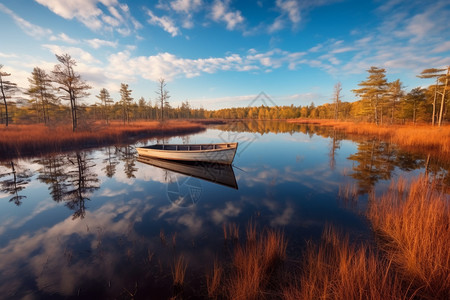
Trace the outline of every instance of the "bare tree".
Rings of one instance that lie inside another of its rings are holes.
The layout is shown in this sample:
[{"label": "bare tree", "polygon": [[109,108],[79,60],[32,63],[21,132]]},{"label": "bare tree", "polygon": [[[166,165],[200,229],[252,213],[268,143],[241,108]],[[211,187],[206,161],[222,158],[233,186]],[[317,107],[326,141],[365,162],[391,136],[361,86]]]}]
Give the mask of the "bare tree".
[{"label": "bare tree", "polygon": [[76,61],[68,54],[61,55],[56,55],[56,59],[61,63],[55,66],[53,72],[53,81],[59,85],[58,89],[66,92],[66,95],[61,98],[70,101],[71,108],[72,126],[74,132],[77,128],[77,120],[78,122],[77,111],[78,99],[88,96],[90,94],[86,91],[91,88],[83,79],[82,81],[80,74],[75,73],[74,68],[76,65]]},{"label": "bare tree", "polygon": [[7,127],[9,123],[9,119],[8,108],[7,98],[11,98],[11,94],[17,89],[17,84],[6,80],[3,78],[11,75],[10,73],[2,72],[1,70],[4,66],[0,64],[0,88],[1,94],[5,108],[5,123],[6,127]]},{"label": "bare tree", "polygon": [[336,120],[338,119],[339,109],[339,105],[341,101],[341,95],[342,87],[341,82],[337,82],[334,87],[333,104],[334,102],[334,119]]},{"label": "bare tree", "polygon": [[160,102],[161,108],[161,121],[165,120],[164,119],[164,108],[167,104],[168,106],[168,99],[171,97],[167,94],[169,93],[166,89],[166,83],[164,78],[160,78],[158,82],[159,82],[158,86],[158,90],[156,92],[158,96],[158,99],[156,99]]}]

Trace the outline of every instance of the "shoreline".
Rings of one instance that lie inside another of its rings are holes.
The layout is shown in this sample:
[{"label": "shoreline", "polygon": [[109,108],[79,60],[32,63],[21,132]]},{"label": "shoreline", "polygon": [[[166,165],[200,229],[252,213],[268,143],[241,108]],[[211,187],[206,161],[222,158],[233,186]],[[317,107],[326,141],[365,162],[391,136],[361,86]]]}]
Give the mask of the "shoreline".
[{"label": "shoreline", "polygon": [[8,159],[22,157],[27,157],[65,151],[86,149],[115,144],[127,143],[147,138],[164,137],[170,137],[201,132],[207,128],[201,122],[172,120],[161,123],[157,121],[141,122],[135,122],[123,125],[121,122],[112,122],[108,125],[104,124],[96,124],[91,126],[89,130],[81,130],[73,133],[69,125],[57,126],[46,126],[42,124],[36,125],[11,125],[10,127],[0,129],[0,159]]}]

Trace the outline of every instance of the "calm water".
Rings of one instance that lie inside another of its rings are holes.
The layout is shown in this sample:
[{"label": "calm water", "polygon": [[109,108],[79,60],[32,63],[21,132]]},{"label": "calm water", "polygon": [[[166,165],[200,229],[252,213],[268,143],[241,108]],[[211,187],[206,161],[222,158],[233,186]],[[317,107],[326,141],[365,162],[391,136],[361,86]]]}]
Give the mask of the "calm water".
[{"label": "calm water", "polygon": [[[241,237],[245,235],[245,227],[251,219],[261,228],[270,227],[283,229],[288,239],[288,256],[294,259],[300,257],[307,240],[318,240],[325,224],[332,224],[350,235],[352,240],[371,240],[371,232],[363,214],[367,201],[367,193],[372,189],[377,193],[384,191],[391,180],[399,176],[410,177],[424,172],[425,168],[434,175],[447,178],[449,168],[433,157],[401,151],[385,142],[368,140],[350,141],[343,134],[324,128],[294,125],[283,123],[236,123],[208,128],[204,133],[183,137],[165,139],[169,143],[181,143],[240,142],[231,173],[229,169],[224,175],[226,182],[236,182],[234,186],[219,184],[156,167],[136,160],[135,146],[158,142],[154,140],[142,141],[134,145],[104,147],[98,149],[1,162],[0,171],[0,296],[14,299],[69,298],[159,298],[165,299],[173,295],[171,269],[175,258],[183,255],[188,263],[186,275],[186,295],[201,296],[205,285],[205,274],[212,266],[214,258],[228,258],[230,248],[223,238],[223,225],[233,223],[239,225]],[[348,201],[339,196],[339,188],[354,187],[359,191],[358,202]]]}]

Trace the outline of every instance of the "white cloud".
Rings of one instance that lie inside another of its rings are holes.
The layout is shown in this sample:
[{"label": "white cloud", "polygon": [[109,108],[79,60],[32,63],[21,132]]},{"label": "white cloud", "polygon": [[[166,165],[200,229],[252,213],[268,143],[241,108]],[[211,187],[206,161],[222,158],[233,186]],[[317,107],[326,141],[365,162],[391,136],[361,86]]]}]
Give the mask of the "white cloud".
[{"label": "white cloud", "polygon": [[183,58],[167,52],[149,56],[131,57],[130,51],[124,51],[114,54],[109,57],[109,65],[106,72],[117,79],[128,80],[133,77],[139,76],[145,79],[156,81],[162,77],[169,81],[181,76],[188,78],[199,76],[204,73],[215,73],[219,71],[237,71],[242,72],[264,70],[278,68],[284,65],[288,65],[292,69],[302,62],[302,56],[306,53],[300,52],[290,52],[276,49],[263,53],[259,53],[255,50],[251,51],[245,57],[238,54],[231,54],[224,57],[215,57],[192,59]]},{"label": "white cloud", "polygon": [[87,63],[85,64],[99,63],[99,60],[98,60],[88,52],[80,48],[74,47],[68,47],[56,45],[49,44],[45,44],[41,46],[49,50],[54,54],[60,55],[63,54],[67,53],[71,55],[77,62],[78,63]]},{"label": "white cloud", "polygon": [[115,42],[105,40],[101,40],[96,38],[95,39],[85,40],[92,48],[97,49],[104,46],[116,48],[118,43],[117,41]]},{"label": "white cloud", "polygon": [[170,7],[177,12],[182,12],[188,14],[198,9],[202,4],[202,0],[175,0],[170,2]]},{"label": "white cloud", "polygon": [[276,6],[281,10],[283,14],[287,14],[291,22],[295,24],[299,23],[301,21],[300,8],[299,3],[295,0],[277,0],[276,2]]},{"label": "white cloud", "polygon": [[[80,0],[72,1],[50,0],[34,0],[38,3],[50,9],[54,13],[66,19],[76,19],[92,30],[96,31],[101,30],[110,31],[114,29],[125,36],[131,33],[130,26],[137,30],[141,27],[140,23],[133,18],[130,14],[128,6],[125,4],[121,4],[116,0]],[[105,11],[104,11],[99,7],[105,7]]]},{"label": "white cloud", "polygon": [[229,5],[229,1],[224,1],[216,0],[212,7],[211,13],[211,17],[214,21],[219,22],[225,22],[227,30],[232,30],[236,28],[236,26],[244,22],[244,17],[242,17],[241,12],[237,10],[238,11],[231,11]]},{"label": "white cloud", "polygon": [[2,11],[7,14],[11,16],[17,25],[28,35],[37,38],[41,38],[46,37],[52,34],[52,30],[44,28],[34,24],[32,24],[29,22],[20,17],[11,10],[7,8],[7,7],[0,3],[0,11]]},{"label": "white cloud", "polygon": [[79,43],[79,41],[69,37],[69,36],[64,33],[60,33],[59,35],[53,35],[50,37],[50,41],[62,41],[69,44],[75,44]]},{"label": "white cloud", "polygon": [[147,13],[150,18],[148,21],[149,24],[155,25],[160,27],[164,30],[169,33],[174,37],[181,34],[179,29],[175,24],[173,20],[170,17],[166,16],[159,17],[154,14],[151,10],[147,9]]},{"label": "white cloud", "polygon": [[436,45],[432,52],[435,53],[447,52],[450,51],[450,41],[447,41],[440,44]]},{"label": "white cloud", "polygon": [[284,22],[281,18],[277,18],[268,28],[268,33],[270,34],[280,30],[284,28]]}]

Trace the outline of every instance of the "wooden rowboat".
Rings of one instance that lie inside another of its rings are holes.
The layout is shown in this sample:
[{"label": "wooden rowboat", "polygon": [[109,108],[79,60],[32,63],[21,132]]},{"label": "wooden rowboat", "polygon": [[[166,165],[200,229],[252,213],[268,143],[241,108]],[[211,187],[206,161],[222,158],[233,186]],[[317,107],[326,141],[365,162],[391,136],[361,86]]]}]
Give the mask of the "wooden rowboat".
[{"label": "wooden rowboat", "polygon": [[159,144],[142,147],[137,147],[136,149],[139,155],[142,156],[157,158],[161,159],[183,161],[190,161],[209,162],[227,164],[231,164],[234,158],[237,149],[238,143],[221,143],[217,144],[165,144]]},{"label": "wooden rowboat", "polygon": [[233,188],[238,190],[238,187],[233,169],[231,165],[206,162],[196,162],[178,161],[157,159],[143,156],[139,156],[137,160],[139,162],[181,174],[194,177],[214,183]]}]

